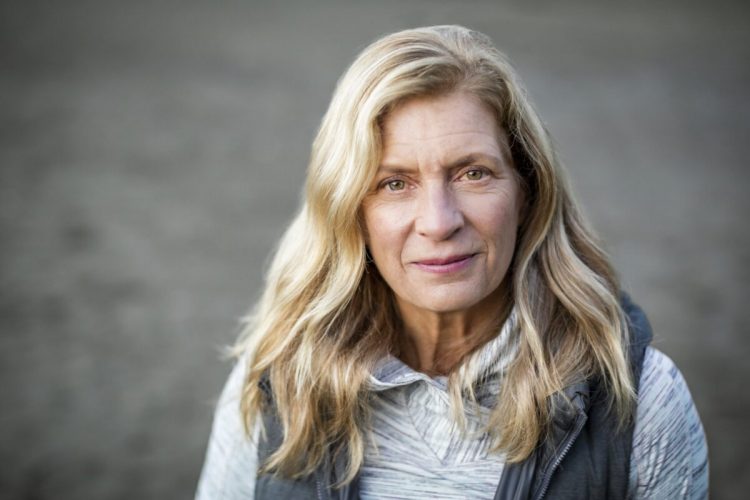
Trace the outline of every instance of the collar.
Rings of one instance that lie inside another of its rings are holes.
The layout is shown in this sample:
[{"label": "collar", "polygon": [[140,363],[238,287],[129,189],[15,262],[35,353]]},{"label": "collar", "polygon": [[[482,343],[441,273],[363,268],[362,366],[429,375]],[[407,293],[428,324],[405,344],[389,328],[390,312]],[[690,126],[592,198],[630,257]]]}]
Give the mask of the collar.
[{"label": "collar", "polygon": [[[468,376],[472,381],[478,381],[502,373],[516,355],[517,337],[513,334],[516,330],[517,316],[514,308],[497,335],[483,346],[468,357],[457,369],[460,377]],[[413,369],[394,356],[389,354],[378,362],[372,371],[368,381],[369,389],[374,392],[378,392],[422,381],[445,391],[448,385],[448,376],[439,376],[434,378]]]}]

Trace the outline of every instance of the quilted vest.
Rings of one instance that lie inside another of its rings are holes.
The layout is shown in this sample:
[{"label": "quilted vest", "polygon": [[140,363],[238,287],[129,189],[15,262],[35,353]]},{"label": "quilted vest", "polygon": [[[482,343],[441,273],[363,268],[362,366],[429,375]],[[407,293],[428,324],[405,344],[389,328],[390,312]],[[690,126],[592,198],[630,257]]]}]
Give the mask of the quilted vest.
[{"label": "quilted vest", "polygon": [[[617,432],[616,418],[608,409],[602,385],[595,379],[566,388],[565,395],[573,404],[557,406],[568,410],[558,412],[555,416],[549,437],[523,462],[505,465],[494,498],[506,500],[547,499],[621,499],[627,497],[632,443],[633,424]],[[332,487],[345,471],[344,454],[339,454],[338,460],[327,460],[311,475],[297,479],[290,479],[271,474],[259,475],[256,480],[255,498],[260,500],[305,499],[334,500],[359,498],[358,477],[338,490]],[[646,348],[653,337],[646,314],[623,293],[621,304],[627,316],[630,336],[629,357],[637,388]],[[263,462],[281,443],[283,438],[281,427],[273,410],[264,413],[263,419],[266,430],[266,438],[260,440],[258,451],[259,464]],[[271,393],[266,381],[262,382],[266,393],[270,398]],[[273,408],[272,400],[268,408]]]}]

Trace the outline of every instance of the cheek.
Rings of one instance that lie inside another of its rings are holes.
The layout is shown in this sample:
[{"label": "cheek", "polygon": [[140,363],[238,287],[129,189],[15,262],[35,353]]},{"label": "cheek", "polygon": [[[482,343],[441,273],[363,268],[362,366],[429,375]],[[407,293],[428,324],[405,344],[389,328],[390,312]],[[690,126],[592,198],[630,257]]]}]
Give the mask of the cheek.
[{"label": "cheek", "polygon": [[364,211],[365,239],[371,254],[378,265],[384,261],[397,257],[400,251],[400,240],[402,232],[397,214],[391,213],[394,212],[383,207],[373,207]]},{"label": "cheek", "polygon": [[495,259],[503,262],[509,259],[512,255],[514,251],[519,223],[518,207],[515,198],[506,202],[496,203],[490,206],[484,205],[482,208],[482,215],[477,222],[480,226],[485,238],[490,241],[494,247]]}]

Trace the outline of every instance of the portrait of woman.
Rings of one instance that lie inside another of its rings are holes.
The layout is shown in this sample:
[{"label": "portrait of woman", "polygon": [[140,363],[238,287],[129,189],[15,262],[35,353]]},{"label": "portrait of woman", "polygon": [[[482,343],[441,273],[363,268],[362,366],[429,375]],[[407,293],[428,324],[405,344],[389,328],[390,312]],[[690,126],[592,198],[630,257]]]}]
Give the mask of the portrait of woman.
[{"label": "portrait of woman", "polygon": [[706,498],[708,489],[707,449],[702,426],[684,379],[669,358],[649,345],[653,334],[644,313],[620,287],[615,271],[576,206],[552,142],[513,68],[485,35],[459,26],[434,26],[389,34],[364,49],[339,81],[312,148],[302,206],[280,241],[267,274],[264,290],[233,350],[238,359],[218,403],[197,499],[284,498]]}]

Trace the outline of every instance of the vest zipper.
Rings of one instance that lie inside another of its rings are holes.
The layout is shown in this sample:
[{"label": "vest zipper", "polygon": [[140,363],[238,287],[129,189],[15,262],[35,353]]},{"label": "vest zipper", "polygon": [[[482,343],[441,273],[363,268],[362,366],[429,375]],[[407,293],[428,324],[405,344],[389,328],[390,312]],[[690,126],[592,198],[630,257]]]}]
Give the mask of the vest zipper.
[{"label": "vest zipper", "polygon": [[326,500],[326,496],[324,492],[322,483],[320,475],[320,473],[315,473],[316,479],[316,491],[318,499],[319,500]]},{"label": "vest zipper", "polygon": [[567,454],[582,430],[587,420],[587,416],[585,414],[581,414],[576,420],[573,430],[567,435],[563,441],[564,445],[561,451],[553,463],[549,470],[545,473],[542,484],[542,488],[536,498],[538,500],[542,499],[548,490],[550,481],[553,474]]}]

